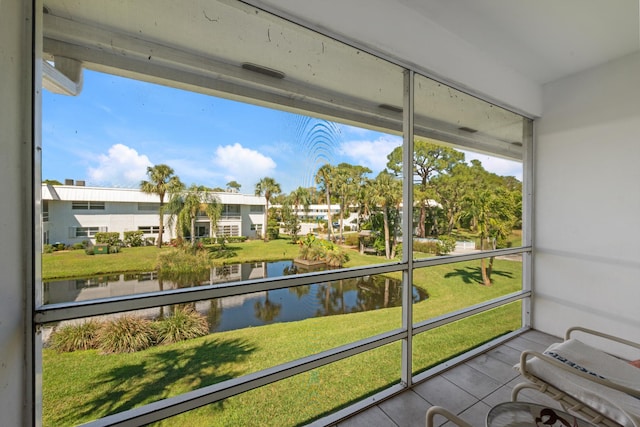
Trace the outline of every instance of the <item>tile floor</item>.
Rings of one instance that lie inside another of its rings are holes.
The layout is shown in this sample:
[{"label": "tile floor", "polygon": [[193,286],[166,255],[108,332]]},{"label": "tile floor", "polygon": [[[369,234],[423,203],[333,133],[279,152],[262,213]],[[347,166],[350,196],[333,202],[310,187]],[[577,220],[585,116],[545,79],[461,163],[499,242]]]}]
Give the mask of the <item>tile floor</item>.
[{"label": "tile floor", "polygon": [[[431,405],[443,406],[475,427],[484,427],[487,412],[493,405],[510,400],[512,388],[522,380],[513,366],[519,362],[520,353],[526,349],[543,351],[552,343],[562,340],[557,337],[531,330],[491,350],[430,379],[416,385],[411,389],[382,402],[339,423],[334,427],[386,427],[425,426],[425,413]],[[531,390],[520,392],[519,400],[557,406],[552,400]],[[435,417],[436,422],[448,427],[453,425],[440,416]]]}]

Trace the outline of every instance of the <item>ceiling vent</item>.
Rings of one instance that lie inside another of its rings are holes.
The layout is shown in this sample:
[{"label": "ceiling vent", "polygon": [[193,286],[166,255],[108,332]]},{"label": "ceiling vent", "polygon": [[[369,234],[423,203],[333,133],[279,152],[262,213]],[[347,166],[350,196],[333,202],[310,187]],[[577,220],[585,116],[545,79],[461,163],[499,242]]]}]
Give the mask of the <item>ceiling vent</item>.
[{"label": "ceiling vent", "polygon": [[283,72],[265,67],[260,65],[249,63],[243,63],[242,66],[243,69],[258,73],[264,75],[274,78],[279,79],[284,79],[285,75]]}]

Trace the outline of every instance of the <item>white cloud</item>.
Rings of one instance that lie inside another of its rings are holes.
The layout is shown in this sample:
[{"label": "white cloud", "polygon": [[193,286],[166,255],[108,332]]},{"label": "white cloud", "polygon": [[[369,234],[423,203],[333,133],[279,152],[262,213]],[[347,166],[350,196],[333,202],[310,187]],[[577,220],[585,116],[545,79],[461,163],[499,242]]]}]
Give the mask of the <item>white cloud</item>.
[{"label": "white cloud", "polygon": [[88,170],[88,177],[91,182],[95,184],[128,187],[137,187],[140,181],[145,179],[147,167],[152,165],[148,157],[140,154],[134,149],[122,144],[115,144],[109,148],[108,153],[99,155],[98,160],[98,166],[94,168],[90,167]]},{"label": "white cloud", "polygon": [[243,147],[240,143],[236,143],[232,145],[218,146],[212,163],[220,168],[218,172],[224,175],[226,180],[235,180],[242,184],[243,188],[253,188],[253,185],[261,178],[265,176],[272,176],[275,174],[276,164],[272,158],[266,156],[255,150]]},{"label": "white cloud", "polygon": [[385,168],[388,160],[386,156],[403,143],[401,138],[388,135],[384,135],[375,140],[359,140],[343,142],[339,147],[340,154],[350,158],[352,163],[368,167],[376,174]]},{"label": "white cloud", "polygon": [[476,159],[480,161],[485,170],[489,171],[501,176],[513,176],[522,182],[523,171],[523,167],[521,162],[514,161],[473,152],[463,151],[465,155],[465,160],[468,164],[472,160]]}]

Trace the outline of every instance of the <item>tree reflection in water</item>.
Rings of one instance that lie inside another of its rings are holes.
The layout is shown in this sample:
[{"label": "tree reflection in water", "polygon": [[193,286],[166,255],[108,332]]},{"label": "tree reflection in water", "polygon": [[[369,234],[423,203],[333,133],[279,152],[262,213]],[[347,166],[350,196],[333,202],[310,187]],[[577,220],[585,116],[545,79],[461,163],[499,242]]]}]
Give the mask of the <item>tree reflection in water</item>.
[{"label": "tree reflection in water", "polygon": [[[352,313],[401,306],[402,288],[400,281],[381,275],[367,275],[360,277],[239,295],[191,303],[160,307],[155,315],[162,317],[170,315],[177,308],[187,307],[195,310],[206,316],[212,332],[231,330],[277,322],[290,322],[308,318]],[[44,298],[49,303],[86,300],[92,298],[176,289],[248,280],[264,277],[275,277],[317,271],[317,266],[311,270],[304,266],[299,266],[290,261],[280,261],[225,266],[185,273],[148,273],[118,275],[102,281],[97,278],[80,278],[63,281],[45,283]],[[412,294],[414,303],[429,298],[425,290],[413,287]],[[148,311],[141,315],[149,316]]]}]

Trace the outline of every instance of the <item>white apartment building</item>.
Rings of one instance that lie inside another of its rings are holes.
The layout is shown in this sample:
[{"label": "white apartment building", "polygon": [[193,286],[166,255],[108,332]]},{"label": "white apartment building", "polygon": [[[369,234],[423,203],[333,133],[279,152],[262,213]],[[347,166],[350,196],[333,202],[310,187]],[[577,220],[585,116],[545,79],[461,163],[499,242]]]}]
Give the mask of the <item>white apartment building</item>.
[{"label": "white apartment building", "polygon": [[[95,243],[95,234],[99,232],[119,232],[122,239],[124,231],[144,231],[144,238],[157,238],[159,229],[159,197],[154,194],[147,194],[137,189],[96,187],[86,187],[83,181],[66,181],[67,185],[54,185],[42,184],[42,219],[43,243],[48,244],[59,243],[71,244],[89,240]],[[196,221],[196,237],[223,236],[246,236],[250,238],[263,236],[265,197],[236,193],[219,192],[215,194],[222,204],[222,214],[216,231],[212,233],[209,217],[200,214]],[[164,220],[163,241],[167,242],[177,236],[175,225],[168,227],[170,216],[166,214]]]}]

